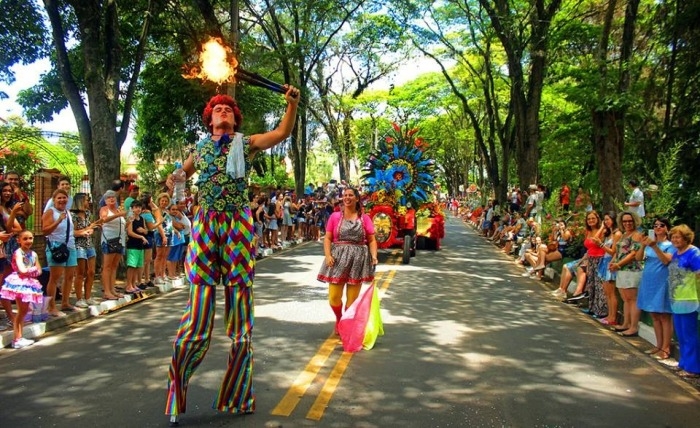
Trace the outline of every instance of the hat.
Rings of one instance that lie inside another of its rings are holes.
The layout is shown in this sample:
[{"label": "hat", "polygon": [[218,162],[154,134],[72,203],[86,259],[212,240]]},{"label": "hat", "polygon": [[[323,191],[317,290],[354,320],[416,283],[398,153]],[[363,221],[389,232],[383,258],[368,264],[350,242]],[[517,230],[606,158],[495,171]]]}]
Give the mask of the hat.
[{"label": "hat", "polygon": [[536,184],[532,184],[529,186],[529,190],[537,190],[537,186]]}]

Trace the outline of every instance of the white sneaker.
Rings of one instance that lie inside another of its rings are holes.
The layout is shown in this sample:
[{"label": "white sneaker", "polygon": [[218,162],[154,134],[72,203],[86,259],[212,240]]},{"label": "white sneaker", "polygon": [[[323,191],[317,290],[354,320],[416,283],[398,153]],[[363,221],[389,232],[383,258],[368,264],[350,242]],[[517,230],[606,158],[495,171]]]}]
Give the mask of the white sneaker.
[{"label": "white sneaker", "polygon": [[79,299],[75,304],[76,307],[83,308],[88,308],[89,305],[85,299]]},{"label": "white sneaker", "polygon": [[35,341],[33,340],[22,337],[22,338],[13,341],[12,344],[12,348],[15,349],[20,349],[31,345],[35,343]]},{"label": "white sneaker", "polygon": [[90,306],[94,305],[98,305],[99,303],[95,300],[91,298],[87,300],[86,303]]}]

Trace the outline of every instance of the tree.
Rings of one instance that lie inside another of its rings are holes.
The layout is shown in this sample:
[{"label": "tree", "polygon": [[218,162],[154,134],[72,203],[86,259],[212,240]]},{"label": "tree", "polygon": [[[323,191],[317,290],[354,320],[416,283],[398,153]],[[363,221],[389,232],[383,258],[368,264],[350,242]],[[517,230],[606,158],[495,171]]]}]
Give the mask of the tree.
[{"label": "tree", "polygon": [[394,71],[403,60],[406,50],[405,38],[401,27],[386,15],[387,14],[361,14],[353,20],[352,31],[342,35],[338,42],[331,43],[328,53],[318,65],[311,78],[311,82],[318,95],[319,108],[310,109],[311,114],[320,123],[329,139],[330,145],[338,160],[340,180],[350,180],[350,160],[357,155],[351,135],[353,117],[357,98],[372,84]]},{"label": "tree", "polygon": [[[49,121],[52,112],[59,111],[68,104],[75,118],[89,177],[95,197],[109,187],[110,182],[120,175],[120,150],[128,133],[135,91],[146,49],[151,22],[157,14],[160,3],[155,0],[137,1],[123,4],[118,9],[116,1],[92,2],[77,0],[44,0],[44,12],[48,15],[53,43],[52,61],[53,69],[43,77],[39,86],[24,91],[19,100],[33,120]],[[20,57],[11,58],[11,61],[34,59],[41,57],[42,51],[38,49]],[[40,15],[37,3],[32,3],[26,11],[34,16]],[[68,41],[76,41],[69,49]]]},{"label": "tree", "polygon": [[[311,96],[310,84],[314,71],[327,53],[328,47],[366,3],[366,0],[352,0],[338,3],[334,1],[300,2],[295,1],[274,3],[268,0],[258,3],[251,0],[246,0],[247,11],[253,18],[265,36],[261,42],[269,47],[269,54],[277,59],[284,82],[298,82],[303,97],[307,99]],[[310,121],[307,103],[301,103],[298,109],[298,118],[291,139],[291,152],[297,193],[302,195],[305,181]],[[373,4],[377,9],[382,4]]]},{"label": "tree", "polygon": [[526,3],[518,0],[479,0],[480,4],[485,10],[506,54],[511,94],[511,107],[513,114],[515,130],[516,155],[519,183],[524,184],[537,182],[539,178],[538,170],[540,130],[539,126],[541,98],[546,72],[550,33],[550,26],[563,0],[532,0]]}]

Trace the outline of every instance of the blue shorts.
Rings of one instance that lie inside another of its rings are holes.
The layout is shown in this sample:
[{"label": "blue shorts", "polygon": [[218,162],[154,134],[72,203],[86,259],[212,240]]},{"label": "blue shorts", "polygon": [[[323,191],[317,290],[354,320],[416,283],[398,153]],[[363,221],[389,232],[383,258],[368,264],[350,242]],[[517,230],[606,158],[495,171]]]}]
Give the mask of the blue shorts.
[{"label": "blue shorts", "polygon": [[167,257],[167,261],[174,262],[178,262],[182,261],[184,256],[184,252],[186,247],[184,244],[179,244],[177,245],[171,246]]},{"label": "blue shorts", "polygon": [[45,249],[47,263],[49,267],[73,267],[77,266],[77,252],[75,248],[69,248],[69,256],[67,261],[62,263],[57,263],[53,261],[52,255],[48,247]]},{"label": "blue shorts", "polygon": [[[117,254],[116,252],[110,252],[108,248],[108,246],[106,242],[104,242],[101,244],[101,248],[103,255],[108,254]],[[125,249],[123,246],[121,252],[117,253],[123,255],[125,254]]]},{"label": "blue shorts", "polygon": [[89,259],[95,257],[96,257],[96,252],[94,248],[93,247],[87,248],[83,248],[77,247],[79,248],[76,248],[77,259]]}]

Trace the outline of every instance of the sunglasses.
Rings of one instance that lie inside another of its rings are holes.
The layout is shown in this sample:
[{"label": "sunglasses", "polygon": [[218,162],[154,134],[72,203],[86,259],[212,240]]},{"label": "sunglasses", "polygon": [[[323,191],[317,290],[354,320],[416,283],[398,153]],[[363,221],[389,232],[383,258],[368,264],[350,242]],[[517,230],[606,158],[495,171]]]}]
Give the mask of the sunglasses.
[{"label": "sunglasses", "polygon": [[654,224],[653,227],[656,228],[663,228],[667,226],[664,224]]},{"label": "sunglasses", "polygon": [[629,223],[634,223],[634,220],[622,220],[623,225],[624,224]]}]

